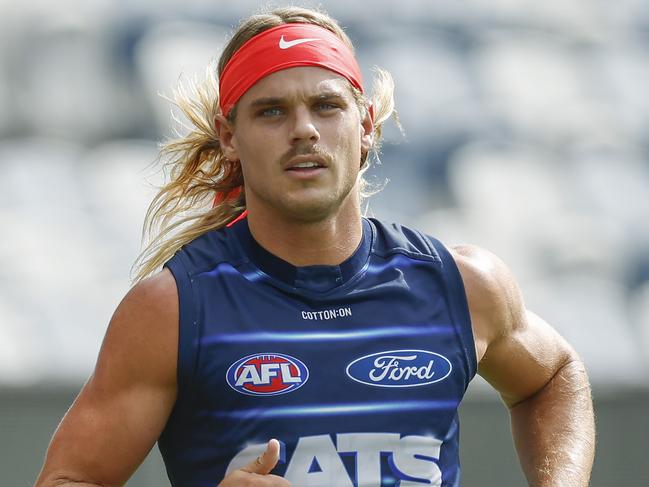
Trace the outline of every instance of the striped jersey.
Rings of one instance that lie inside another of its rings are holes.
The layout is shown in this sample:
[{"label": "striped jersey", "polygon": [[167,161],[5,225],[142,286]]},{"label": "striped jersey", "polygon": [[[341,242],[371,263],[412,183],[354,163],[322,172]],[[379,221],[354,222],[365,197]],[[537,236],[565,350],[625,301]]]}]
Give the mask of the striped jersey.
[{"label": "striped jersey", "polygon": [[352,256],[340,264],[296,267],[266,251],[252,237],[245,218],[230,227],[206,233],[181,249],[166,265],[176,280],[179,296],[178,399],[158,443],[173,487],[215,487],[230,471],[242,467],[262,453],[271,437],[280,440],[281,458],[273,473],[284,477],[296,487],[458,486],[460,481],[458,406],[476,370],[475,348],[464,287],[452,255],[438,240],[414,230],[363,218],[363,238]]}]

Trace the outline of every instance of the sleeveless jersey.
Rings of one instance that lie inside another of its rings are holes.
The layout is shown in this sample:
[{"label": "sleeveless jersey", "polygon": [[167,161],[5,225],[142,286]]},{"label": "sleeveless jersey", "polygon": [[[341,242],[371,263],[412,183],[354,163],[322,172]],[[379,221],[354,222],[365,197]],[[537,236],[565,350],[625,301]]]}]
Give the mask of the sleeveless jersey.
[{"label": "sleeveless jersey", "polygon": [[230,227],[206,233],[181,249],[167,264],[179,288],[178,399],[158,443],[173,487],[215,487],[228,473],[257,458],[272,437],[280,440],[281,458],[273,473],[284,477],[296,487],[458,486],[460,481],[458,405],[476,371],[476,357],[467,302],[460,274],[449,251],[435,239],[399,225],[387,225],[373,219],[363,219],[363,237],[355,253],[340,265],[294,267],[255,243],[245,218]]}]

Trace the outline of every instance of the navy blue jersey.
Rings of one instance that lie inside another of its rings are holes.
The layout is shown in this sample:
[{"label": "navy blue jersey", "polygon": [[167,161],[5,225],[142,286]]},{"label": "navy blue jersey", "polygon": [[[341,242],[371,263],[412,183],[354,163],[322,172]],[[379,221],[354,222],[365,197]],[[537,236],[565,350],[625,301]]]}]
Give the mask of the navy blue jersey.
[{"label": "navy blue jersey", "polygon": [[281,459],[273,473],[286,477],[295,486],[349,487],[406,486],[458,486],[460,476],[458,406],[476,370],[475,350],[465,291],[456,264],[446,248],[435,239],[404,227],[364,218],[362,241],[352,256],[339,265],[295,267],[266,251],[254,241],[245,218],[229,228],[208,232],[184,247],[166,264],[176,279],[179,295],[180,324],[178,370],[178,399],[158,444],[174,487],[215,487],[227,473],[250,462],[264,450],[268,439],[277,438],[281,445]]}]

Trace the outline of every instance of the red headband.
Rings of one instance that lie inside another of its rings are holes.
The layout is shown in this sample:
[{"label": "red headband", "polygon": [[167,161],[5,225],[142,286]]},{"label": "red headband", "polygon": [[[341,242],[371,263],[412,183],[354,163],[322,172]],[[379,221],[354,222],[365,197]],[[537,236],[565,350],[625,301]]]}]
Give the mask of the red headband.
[{"label": "red headband", "polygon": [[298,66],[314,66],[326,68],[348,79],[353,86],[363,92],[361,72],[350,48],[334,33],[317,25],[304,23],[288,23],[269,29],[251,38],[238,49],[226,65],[220,79],[220,106],[222,114],[227,117],[232,108],[246,91],[262,78],[277,71]]}]

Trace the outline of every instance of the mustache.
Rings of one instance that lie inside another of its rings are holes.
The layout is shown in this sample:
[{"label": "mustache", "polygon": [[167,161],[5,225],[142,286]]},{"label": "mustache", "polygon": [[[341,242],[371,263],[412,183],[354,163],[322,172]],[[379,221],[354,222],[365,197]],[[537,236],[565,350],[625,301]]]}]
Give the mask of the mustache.
[{"label": "mustache", "polygon": [[327,162],[328,166],[333,159],[333,156],[326,150],[318,146],[312,145],[300,145],[292,148],[288,151],[280,158],[280,162],[282,167],[286,165],[290,160],[298,156],[303,156],[307,155],[318,156]]}]

